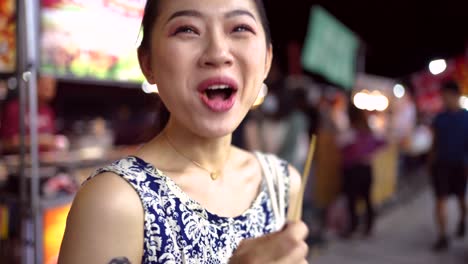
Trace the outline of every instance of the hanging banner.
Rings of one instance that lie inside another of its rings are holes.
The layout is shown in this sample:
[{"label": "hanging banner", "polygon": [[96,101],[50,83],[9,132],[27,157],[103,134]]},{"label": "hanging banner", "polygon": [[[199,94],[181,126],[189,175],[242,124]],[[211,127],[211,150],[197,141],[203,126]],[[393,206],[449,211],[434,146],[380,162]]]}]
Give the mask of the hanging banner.
[{"label": "hanging banner", "polygon": [[457,81],[461,88],[462,92],[465,96],[468,96],[468,49],[467,51],[467,55],[465,56],[456,58],[454,64],[455,62],[455,70],[454,77]]},{"label": "hanging banner", "polygon": [[455,80],[460,87],[463,95],[468,95],[468,60],[466,56],[460,56],[447,61],[447,67],[445,71],[437,75],[433,75],[427,70],[416,73],[411,77],[411,82],[415,89],[415,97],[419,111],[430,114],[435,114],[442,110],[443,105],[440,93],[441,85],[448,80]]},{"label": "hanging banner", "polygon": [[307,70],[321,75],[331,82],[347,89],[351,89],[354,85],[356,72],[356,61],[359,44],[359,40],[354,33],[324,9],[321,7],[317,6],[312,8],[310,18],[309,24],[302,56],[302,65]]},{"label": "hanging banner", "polygon": [[434,114],[440,111],[443,107],[442,102],[440,95],[440,87],[441,83],[449,77],[449,75],[443,74],[437,76],[433,75],[428,71],[424,71],[413,75],[411,78],[411,82],[415,89],[415,94],[414,94],[417,107],[420,112],[430,114]]},{"label": "hanging banner", "polygon": [[142,17],[146,0],[42,0],[41,18],[42,22],[41,51],[41,72],[64,78],[83,79],[125,82],[142,82],[144,78],[139,66],[137,55],[138,40],[141,36],[140,31]]},{"label": "hanging banner", "polygon": [[1,0],[0,3],[0,73],[14,73],[16,69],[16,0]]}]

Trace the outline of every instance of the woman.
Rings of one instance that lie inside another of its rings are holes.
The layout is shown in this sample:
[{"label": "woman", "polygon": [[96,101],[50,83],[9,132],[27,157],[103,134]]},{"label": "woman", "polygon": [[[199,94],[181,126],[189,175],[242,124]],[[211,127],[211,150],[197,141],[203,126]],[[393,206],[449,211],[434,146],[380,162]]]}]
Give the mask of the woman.
[{"label": "woman", "polygon": [[364,234],[366,236],[371,236],[374,223],[375,214],[371,199],[371,190],[373,179],[372,164],[372,160],[377,150],[382,147],[385,143],[382,139],[377,138],[373,133],[368,124],[366,113],[351,104],[348,111],[351,128],[348,134],[341,138],[342,144],[343,191],[348,201],[348,209],[350,220],[350,224],[348,230],[342,235],[346,238],[351,237],[358,227],[357,204],[359,199],[364,199],[366,207],[366,224]]},{"label": "woman", "polygon": [[[99,175],[87,181],[77,195],[70,212],[58,263],[306,263],[307,245],[303,242],[308,230],[302,222],[283,224],[273,209],[274,194],[285,197],[285,201],[279,200],[279,208],[284,215],[289,200],[296,197],[300,184],[299,173],[282,162],[278,163],[282,168],[277,179],[286,184],[267,188],[271,173],[258,163],[267,157],[262,154],[255,155],[231,146],[231,135],[253,104],[268,73],[272,57],[272,49],[263,4],[258,0],[148,0],[143,21],[144,38],[138,51],[141,68],[149,83],[158,85],[160,97],[171,114],[163,131],[135,154],[98,171]],[[264,167],[274,167],[273,158]]]}]

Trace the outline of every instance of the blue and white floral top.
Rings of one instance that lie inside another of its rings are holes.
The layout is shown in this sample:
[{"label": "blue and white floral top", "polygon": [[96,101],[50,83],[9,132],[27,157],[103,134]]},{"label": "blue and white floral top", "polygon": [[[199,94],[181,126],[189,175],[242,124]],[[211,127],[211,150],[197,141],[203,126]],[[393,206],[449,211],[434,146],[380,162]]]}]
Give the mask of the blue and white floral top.
[{"label": "blue and white floral top", "polygon": [[[235,217],[221,217],[208,211],[182,191],[171,178],[150,164],[137,157],[130,156],[112,163],[110,166],[98,169],[92,177],[103,172],[112,172],[122,177],[135,189],[141,200],[144,210],[144,254],[141,263],[220,263],[227,263],[242,239],[258,237],[276,231],[278,227],[272,207],[271,196],[266,183],[265,177],[269,177],[269,172],[263,171],[263,178],[259,194],[249,209],[239,216]],[[276,158],[282,171],[280,174],[284,177],[284,188],[279,188],[286,192],[280,197],[285,197],[286,201],[280,204],[288,204],[287,198],[289,189],[289,172],[285,161]],[[286,213],[287,206],[281,209]],[[264,154],[257,154],[257,158]]]}]

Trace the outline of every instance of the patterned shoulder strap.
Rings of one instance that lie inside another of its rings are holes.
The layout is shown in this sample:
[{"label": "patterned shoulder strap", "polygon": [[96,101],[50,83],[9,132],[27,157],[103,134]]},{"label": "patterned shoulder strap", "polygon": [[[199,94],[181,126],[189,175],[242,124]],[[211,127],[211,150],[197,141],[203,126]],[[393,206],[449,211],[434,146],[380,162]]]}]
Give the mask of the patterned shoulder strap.
[{"label": "patterned shoulder strap", "polygon": [[274,155],[268,154],[263,154],[259,152],[254,152],[260,164],[267,184],[268,191],[270,195],[272,208],[276,221],[276,225],[277,230],[281,229],[286,221],[286,214],[288,201],[289,189],[289,180],[287,168],[286,163],[278,158]]}]

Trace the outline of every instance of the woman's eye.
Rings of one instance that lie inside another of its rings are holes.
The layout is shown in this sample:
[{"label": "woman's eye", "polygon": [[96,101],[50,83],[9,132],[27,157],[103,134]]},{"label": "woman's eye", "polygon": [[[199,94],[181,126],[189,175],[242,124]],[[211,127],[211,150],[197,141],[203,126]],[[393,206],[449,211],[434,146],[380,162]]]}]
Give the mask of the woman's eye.
[{"label": "woman's eye", "polygon": [[180,33],[187,34],[198,34],[198,33],[193,27],[187,26],[184,26],[177,28],[174,34],[175,35]]},{"label": "woman's eye", "polygon": [[236,26],[233,30],[233,32],[250,32],[254,33],[254,32],[251,27],[250,27],[246,25],[238,25],[240,26]]}]

